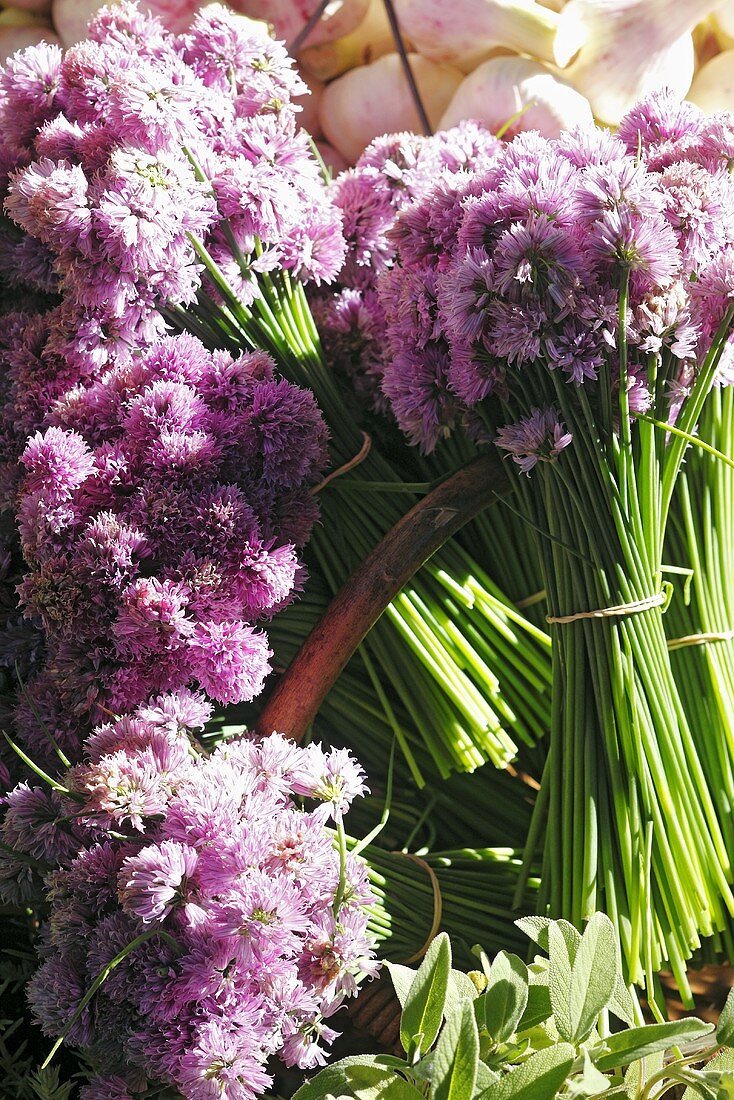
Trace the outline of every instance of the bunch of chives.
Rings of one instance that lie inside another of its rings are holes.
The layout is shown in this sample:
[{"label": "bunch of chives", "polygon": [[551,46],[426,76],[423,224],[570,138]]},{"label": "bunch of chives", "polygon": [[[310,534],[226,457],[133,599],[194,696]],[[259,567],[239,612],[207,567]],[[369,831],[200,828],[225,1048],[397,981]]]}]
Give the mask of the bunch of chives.
[{"label": "bunch of chives", "polygon": [[[618,929],[629,981],[646,983],[649,999],[655,1000],[655,973],[669,966],[686,1003],[691,1001],[685,966],[706,936],[717,936],[729,952],[728,930],[734,909],[730,852],[712,791],[713,777],[706,775],[671,669],[660,598],[666,512],[686,443],[679,434],[666,449],[665,436],[649,419],[639,419],[632,434],[632,418],[623,396],[619,413],[593,413],[581,387],[573,394],[555,375],[539,373],[533,381],[523,379],[524,401],[543,408],[554,402],[573,442],[553,464],[541,464],[520,488],[526,512],[545,532],[545,573],[554,648],[554,722],[542,790],[535,812],[544,816],[545,835],[540,908],[580,925],[598,908],[608,912]],[[678,429],[689,434],[716,369],[730,313],[700,372],[697,387],[679,415]],[[666,378],[673,368],[667,353],[649,359],[650,377]],[[587,617],[584,610],[629,607],[631,612]],[[620,297],[620,317],[625,317],[624,288]]]},{"label": "bunch of chives", "polygon": [[[437,853],[423,853],[420,858],[433,870],[441,895],[441,919],[437,930],[450,934],[456,958],[466,965],[472,965],[471,947],[479,942],[491,955],[500,950],[525,951],[527,946],[522,935],[513,925],[518,913],[513,909],[513,894],[521,864],[518,854],[511,849],[486,848],[480,849],[466,848]],[[430,932],[435,932],[433,883],[424,867],[401,852],[396,853],[367,850],[363,853],[369,862],[371,886],[378,899],[371,912],[370,928],[377,937],[382,955],[398,962],[411,958],[422,949]],[[537,889],[538,878],[530,878],[530,891]]]},{"label": "bunch of chives", "polygon": [[[701,761],[715,803],[727,850],[734,851],[734,635],[734,468],[709,451],[697,446],[691,448],[676,486],[666,541],[666,561],[676,569],[690,570],[689,578],[671,603],[665,620],[673,670]],[[698,431],[699,439],[729,457],[734,453],[734,392],[730,386],[716,386],[707,397]]]},{"label": "bunch of chives", "polygon": [[[369,928],[377,940],[379,954],[390,960],[402,963],[412,959],[424,949],[430,936],[445,930],[450,936],[457,965],[471,967],[476,961],[470,951],[478,943],[491,955],[500,950],[516,951],[523,955],[527,952],[527,938],[513,925],[519,913],[513,908],[513,896],[522,865],[521,854],[511,848],[460,848],[438,852],[424,851],[417,853],[389,852],[369,844],[361,853],[369,867],[369,880],[376,900],[369,908]],[[529,894],[534,895],[540,885],[536,876],[528,880]]]},{"label": "bunch of chives", "polygon": [[[491,510],[479,514],[456,535],[456,539],[474,559],[480,562],[488,573],[526,619],[545,629],[546,606],[541,557],[536,540],[536,533],[518,511],[511,496],[500,498]],[[437,478],[447,467],[453,469],[471,460],[480,451],[465,436],[455,434],[440,443],[435,452],[429,455],[415,455],[419,474],[423,469],[429,477]]]},{"label": "bunch of chives", "polygon": [[[519,742],[531,745],[548,727],[550,707],[549,637],[513,607],[459,542],[444,546],[389,607],[360,650],[367,678],[377,698],[385,696],[385,687],[410,719],[407,731],[397,720],[394,708],[387,706],[387,717],[418,785],[425,781],[410,742],[411,733],[424,742],[443,778],[455,771],[472,771],[487,761],[504,768],[515,756]],[[346,407],[324,356],[302,287],[282,272],[260,277],[263,294],[248,308],[240,302],[204,248],[196,246],[222,302],[215,310],[206,302],[172,310],[170,319],[211,345],[232,349],[261,347],[273,354],[285,378],[313,390],[329,425],[334,470],[346,465],[361,451],[362,433]],[[373,447],[361,463],[339,479],[362,489],[348,494],[325,491],[321,494],[322,527],[316,530],[309,547],[311,571],[321,576],[331,594],[337,591],[352,570],[416,500],[415,496],[391,491],[401,479],[389,461]],[[305,639],[304,621],[295,608],[290,613],[292,643]]]}]

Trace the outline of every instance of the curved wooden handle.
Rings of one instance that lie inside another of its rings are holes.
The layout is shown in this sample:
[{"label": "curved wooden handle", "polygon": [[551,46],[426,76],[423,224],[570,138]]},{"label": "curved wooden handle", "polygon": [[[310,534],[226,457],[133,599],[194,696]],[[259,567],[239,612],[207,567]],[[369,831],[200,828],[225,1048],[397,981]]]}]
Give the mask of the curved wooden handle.
[{"label": "curved wooden handle", "polygon": [[485,508],[513,489],[499,459],[492,449],[449,477],[419,501],[384,537],[354,571],[334,598],[275,687],[257,721],[256,732],[264,736],[276,730],[299,742],[315,717],[322,703],[341,671],[384,610],[422,565],[458,530]]}]

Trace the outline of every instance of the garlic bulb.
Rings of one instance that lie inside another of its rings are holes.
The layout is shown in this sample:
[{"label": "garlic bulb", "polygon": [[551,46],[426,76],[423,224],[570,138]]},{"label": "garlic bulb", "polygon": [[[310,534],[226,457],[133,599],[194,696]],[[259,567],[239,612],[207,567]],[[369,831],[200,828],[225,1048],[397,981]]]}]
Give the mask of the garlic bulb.
[{"label": "garlic bulb", "polygon": [[704,112],[711,114],[725,110],[730,111],[734,110],[734,48],[717,55],[707,62],[697,73],[686,98],[701,108]]},{"label": "garlic bulb", "polygon": [[573,0],[569,0],[559,15],[559,24],[554,48],[556,64],[565,68],[564,77],[590,101],[595,116],[604,123],[615,124],[638,99],[652,91],[666,87],[682,98],[690,86],[694,71],[694,51],[691,33],[694,26],[719,6],[723,0]]},{"label": "garlic bulb", "polygon": [[386,12],[383,0],[370,0],[369,7],[362,21],[348,34],[333,41],[313,46],[308,45],[298,54],[300,67],[322,80],[329,80],[354,67],[367,64],[395,50],[395,42]]},{"label": "garlic bulb", "polygon": [[545,137],[556,137],[563,130],[578,125],[592,125],[593,117],[587,100],[544,65],[526,58],[512,57],[498,57],[485,62],[463,80],[441,120],[441,128],[451,127],[463,119],[476,119],[483,122],[492,132],[496,132],[521,111],[528,107],[510,127],[509,134],[530,129],[537,130]]},{"label": "garlic bulb", "polygon": [[395,0],[395,8],[401,30],[419,53],[433,61],[454,64],[468,73],[499,46],[546,60],[553,59],[553,42],[558,24],[558,14],[532,0]]},{"label": "garlic bulb", "polygon": [[[350,163],[354,163],[368,143],[380,134],[408,130],[421,132],[421,124],[398,53],[391,53],[368,65],[353,69],[328,84],[321,99],[320,114],[321,126],[327,139]],[[409,61],[431,125],[436,128],[462,78],[458,69],[436,64],[416,54],[409,54]]]}]

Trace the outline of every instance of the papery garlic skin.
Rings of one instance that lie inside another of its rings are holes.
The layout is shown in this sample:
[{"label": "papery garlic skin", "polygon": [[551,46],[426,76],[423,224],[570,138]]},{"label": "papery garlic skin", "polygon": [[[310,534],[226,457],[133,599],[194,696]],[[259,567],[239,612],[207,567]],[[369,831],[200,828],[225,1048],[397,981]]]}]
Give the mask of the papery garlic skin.
[{"label": "papery garlic skin", "polygon": [[309,93],[294,98],[293,102],[299,105],[301,109],[296,118],[298,125],[302,127],[315,139],[322,137],[319,119],[319,108],[324,89],[323,82],[310,74],[300,69],[299,75],[308,87]]},{"label": "papery garlic skin", "polygon": [[569,0],[559,15],[558,31],[554,45],[555,62],[564,69],[564,76],[589,100],[596,119],[614,125],[634,103],[652,91],[667,88],[682,99],[691,85],[695,64],[694,47],[691,32],[695,25],[721,5],[722,0],[575,0]]},{"label": "papery garlic skin", "polygon": [[[229,0],[229,5],[235,10],[250,17],[268,22],[272,25],[275,37],[288,43],[292,42],[302,30],[309,18],[318,7],[319,0]],[[308,36],[309,46],[332,41],[352,32],[364,18],[369,5],[369,0],[331,0],[321,18]]]},{"label": "papery garlic skin", "polygon": [[[421,123],[398,53],[393,53],[380,58],[372,64],[351,70],[327,85],[321,101],[319,118],[326,138],[349,163],[354,163],[368,143],[380,134],[407,130],[421,132]],[[455,68],[436,64],[417,54],[408,54],[409,60],[431,126],[436,129],[462,79],[462,73]]]},{"label": "papery garlic skin", "polygon": [[329,80],[357,66],[368,64],[382,56],[395,50],[395,41],[386,12],[383,0],[370,0],[369,8],[358,26],[348,34],[336,40],[312,46],[309,38],[305,47],[298,53],[300,67],[321,80]]},{"label": "papery garlic skin", "polygon": [[553,60],[553,44],[558,24],[558,14],[532,0],[395,0],[395,9],[402,32],[418,52],[431,60],[455,65],[468,73],[499,46],[548,61]]},{"label": "papery garlic skin", "polygon": [[697,73],[686,98],[695,104],[708,114],[713,114],[720,111],[734,111],[734,49],[730,49],[717,55],[707,62]]},{"label": "papery garlic skin", "polygon": [[44,42],[51,44],[61,44],[57,35],[48,26],[40,25],[36,20],[23,22],[0,23],[0,64],[18,50]]},{"label": "papery garlic skin", "polygon": [[441,120],[441,129],[450,128],[465,119],[475,119],[483,123],[495,134],[522,110],[522,115],[509,127],[509,135],[525,130],[538,130],[543,137],[552,138],[575,126],[592,126],[593,116],[588,101],[547,67],[530,59],[515,57],[498,57],[485,62],[463,80]]},{"label": "papery garlic skin", "polygon": [[714,15],[713,22],[718,33],[718,37],[725,45],[730,46],[734,45],[734,0],[726,0],[716,11]]}]

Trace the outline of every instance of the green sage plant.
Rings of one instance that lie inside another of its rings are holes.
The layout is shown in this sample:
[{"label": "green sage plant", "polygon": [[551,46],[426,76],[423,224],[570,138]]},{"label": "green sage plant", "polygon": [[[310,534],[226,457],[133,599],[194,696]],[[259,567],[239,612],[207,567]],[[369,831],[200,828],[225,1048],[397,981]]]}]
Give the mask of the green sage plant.
[{"label": "green sage plant", "polygon": [[616,933],[606,914],[593,915],[582,934],[566,921],[532,917],[517,921],[518,927],[533,940],[539,952],[528,965],[517,955],[501,950],[490,963],[482,949],[475,949],[481,969],[467,974],[452,968],[451,942],[444,932],[434,939],[418,971],[387,963],[402,1010],[400,1036],[403,1055],[381,1054],[349,1057],[324,1069],[296,1092],[294,1100],[567,1100],[598,1096],[657,1100],[685,1087],[685,1100],[724,1100],[734,1093],[734,991],[726,1002],[717,1027],[694,1017],[646,1025],[635,996],[625,984]]}]

